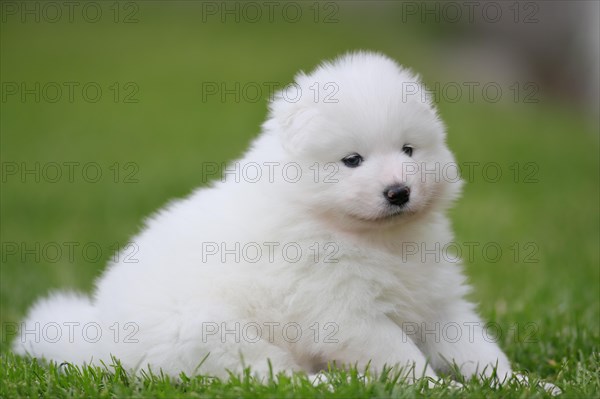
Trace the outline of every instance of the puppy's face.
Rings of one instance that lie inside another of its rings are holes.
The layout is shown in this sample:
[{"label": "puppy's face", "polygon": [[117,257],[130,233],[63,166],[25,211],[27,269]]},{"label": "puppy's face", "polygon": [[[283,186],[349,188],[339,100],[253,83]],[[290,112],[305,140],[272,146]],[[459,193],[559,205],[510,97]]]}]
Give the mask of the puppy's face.
[{"label": "puppy's face", "polygon": [[306,177],[295,189],[303,191],[298,194],[309,208],[339,223],[354,225],[376,225],[402,222],[409,217],[444,208],[456,197],[460,189],[458,170],[446,145],[444,129],[417,78],[390,60],[380,55],[360,53],[344,57],[331,64],[325,64],[309,75],[297,75],[296,83],[303,95],[297,102],[292,103],[280,97],[271,106],[272,119],[265,124],[267,128],[277,126],[282,142],[290,160],[302,164]]}]

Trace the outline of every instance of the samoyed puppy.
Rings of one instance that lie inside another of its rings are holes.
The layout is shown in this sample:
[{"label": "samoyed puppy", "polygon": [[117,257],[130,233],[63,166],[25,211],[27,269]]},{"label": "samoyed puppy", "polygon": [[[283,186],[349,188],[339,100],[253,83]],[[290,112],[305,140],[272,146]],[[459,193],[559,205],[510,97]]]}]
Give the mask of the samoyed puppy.
[{"label": "samoyed puppy", "polygon": [[386,365],[412,371],[413,375],[432,377],[456,367],[464,377],[498,375],[501,379],[512,374],[509,360],[488,334],[473,305],[464,298],[469,289],[457,259],[441,252],[454,239],[446,211],[460,193],[461,182],[445,139],[445,128],[417,76],[383,55],[358,51],[319,65],[311,74],[298,73],[293,84],[275,95],[269,106],[269,114],[260,134],[243,157],[229,165],[210,187],[198,189],[185,199],[173,201],[146,221],[145,226],[132,241],[136,252],[111,263],[97,282],[93,296],[58,292],[32,306],[14,346],[18,353],[81,364],[108,361],[114,356],[130,369],[153,368],[175,376],[182,372],[223,377],[249,367],[259,377],[277,371],[317,373],[331,363],[379,372]]}]

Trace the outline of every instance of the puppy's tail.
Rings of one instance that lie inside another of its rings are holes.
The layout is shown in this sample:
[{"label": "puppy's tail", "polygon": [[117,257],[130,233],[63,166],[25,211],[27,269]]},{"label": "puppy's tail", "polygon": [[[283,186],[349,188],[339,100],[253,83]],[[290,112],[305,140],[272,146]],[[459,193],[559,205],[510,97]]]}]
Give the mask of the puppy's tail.
[{"label": "puppy's tail", "polygon": [[58,292],[38,301],[30,310],[24,322],[20,324],[19,332],[13,345],[14,351],[18,354],[24,355],[28,354],[34,357],[41,357],[61,363],[66,361],[75,364],[81,365],[106,358],[102,335],[107,333],[99,323],[95,309],[89,297],[80,294],[69,292]]}]

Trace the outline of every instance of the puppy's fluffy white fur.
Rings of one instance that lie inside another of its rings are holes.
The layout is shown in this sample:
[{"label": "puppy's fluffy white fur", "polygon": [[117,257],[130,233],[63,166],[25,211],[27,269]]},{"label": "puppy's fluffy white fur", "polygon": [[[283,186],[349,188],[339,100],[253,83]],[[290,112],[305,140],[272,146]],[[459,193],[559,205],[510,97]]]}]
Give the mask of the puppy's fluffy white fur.
[{"label": "puppy's fluffy white fur", "polygon": [[[144,229],[132,241],[138,247],[134,264],[125,260],[111,264],[97,283],[93,298],[62,292],[36,303],[23,324],[30,333],[18,338],[15,347],[18,352],[78,364],[110,359],[113,354],[131,369],[151,367],[173,375],[183,372],[223,376],[249,365],[259,376],[268,374],[268,359],[274,370],[317,372],[329,362],[381,370],[384,365],[414,366],[415,373],[430,376],[456,362],[464,376],[496,370],[501,377],[512,372],[506,356],[482,331],[483,323],[464,296],[468,290],[459,264],[438,256],[424,256],[423,250],[442,247],[454,239],[445,211],[459,194],[461,183],[423,170],[435,170],[454,161],[445,143],[444,127],[420,86],[414,93],[418,77],[383,55],[359,51],[320,65],[310,74],[299,73],[295,78],[296,88],[276,96],[271,103],[269,116],[260,134],[243,157],[228,168],[225,179],[170,204],[148,220]],[[410,187],[410,200],[403,206],[390,205],[383,194],[387,187],[400,183]],[[62,337],[49,339],[32,334],[37,322],[40,329],[52,322],[62,326]],[[354,152],[363,156],[361,165],[348,168],[341,160]],[[263,172],[257,182],[248,165]],[[413,147],[412,156],[403,149],[406,144]]]}]

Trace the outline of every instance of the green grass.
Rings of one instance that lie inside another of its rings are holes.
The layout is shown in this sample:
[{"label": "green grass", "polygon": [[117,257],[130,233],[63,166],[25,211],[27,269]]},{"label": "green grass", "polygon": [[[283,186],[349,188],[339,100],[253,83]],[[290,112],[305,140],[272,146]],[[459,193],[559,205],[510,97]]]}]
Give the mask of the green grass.
[{"label": "green grass", "polygon": [[[75,181],[45,182],[7,178],[0,193],[2,257],[0,288],[0,397],[290,397],[517,397],[544,396],[543,392],[513,383],[496,390],[476,382],[467,382],[463,390],[396,383],[388,376],[366,383],[355,374],[334,371],[332,386],[313,386],[301,376],[276,378],[263,384],[246,377],[222,381],[199,377],[174,382],[160,375],[127,376],[116,365],[103,369],[59,367],[12,355],[8,346],[14,337],[8,327],[19,321],[34,300],[52,289],[69,287],[89,291],[117,243],[122,245],[139,229],[142,219],[174,197],[182,197],[203,182],[200,175],[203,162],[222,162],[236,158],[256,134],[267,110],[264,99],[255,103],[212,100],[203,103],[200,88],[204,81],[289,83],[297,69],[310,69],[321,60],[351,49],[364,48],[382,51],[422,73],[428,84],[453,78],[432,54],[448,34],[444,28],[398,24],[398,9],[388,3],[383,11],[354,2],[340,8],[339,24],[298,23],[222,24],[217,21],[202,24],[197,5],[185,1],[170,9],[156,2],[140,2],[139,24],[94,23],[1,23],[0,32],[2,82],[99,82],[106,94],[98,103],[60,101],[56,103],[8,100],[0,104],[0,154],[3,163],[97,162],[105,173],[98,183],[88,183],[76,175]],[[464,262],[482,316],[502,328],[501,345],[517,369],[559,385],[568,397],[594,397],[600,390],[600,362],[599,187],[598,132],[590,129],[587,118],[574,107],[547,96],[537,104],[442,102],[439,110],[448,127],[449,141],[460,162],[499,163],[504,175],[495,183],[486,181],[478,168],[451,214],[458,242],[498,243],[503,252],[497,262],[488,260],[478,251]],[[73,261],[63,254],[57,262],[7,254],[6,243],[30,246],[69,242],[97,243],[103,251],[97,260],[88,260],[77,250]],[[134,82],[139,86],[138,103],[113,103],[109,86],[115,82]],[[525,183],[522,169],[516,183],[510,166],[536,164],[535,182]],[[136,163],[138,183],[123,183],[124,164]],[[122,174],[115,184],[110,166],[118,162]],[[536,252],[528,263],[526,256],[531,248]]]},{"label": "green grass", "polygon": [[[117,361],[102,367],[88,367],[82,368],[70,365],[42,364],[36,359],[22,359],[10,354],[1,358],[3,384],[0,388],[1,397],[14,397],[18,395],[33,397],[100,397],[104,398],[121,397],[143,398],[151,396],[168,398],[173,397],[195,398],[199,397],[240,398],[296,398],[319,397],[344,398],[353,397],[361,398],[372,397],[412,398],[417,397],[438,398],[525,397],[553,397],[536,385],[540,379],[531,376],[529,384],[524,384],[514,379],[495,387],[491,380],[480,382],[475,380],[461,381],[462,387],[454,387],[450,378],[435,382],[425,379],[410,385],[402,381],[400,372],[387,369],[377,376],[352,369],[348,370],[332,369],[325,373],[327,380],[316,381],[303,374],[288,374],[282,373],[260,380],[253,377],[248,369],[241,375],[232,375],[226,380],[201,376],[189,377],[182,373],[177,379],[150,370],[134,375],[128,374]],[[593,397],[600,377],[579,368],[572,370],[566,364],[561,366],[561,386],[567,396]],[[566,376],[572,377],[572,381],[567,380]],[[595,356],[596,367],[599,359]]]}]

